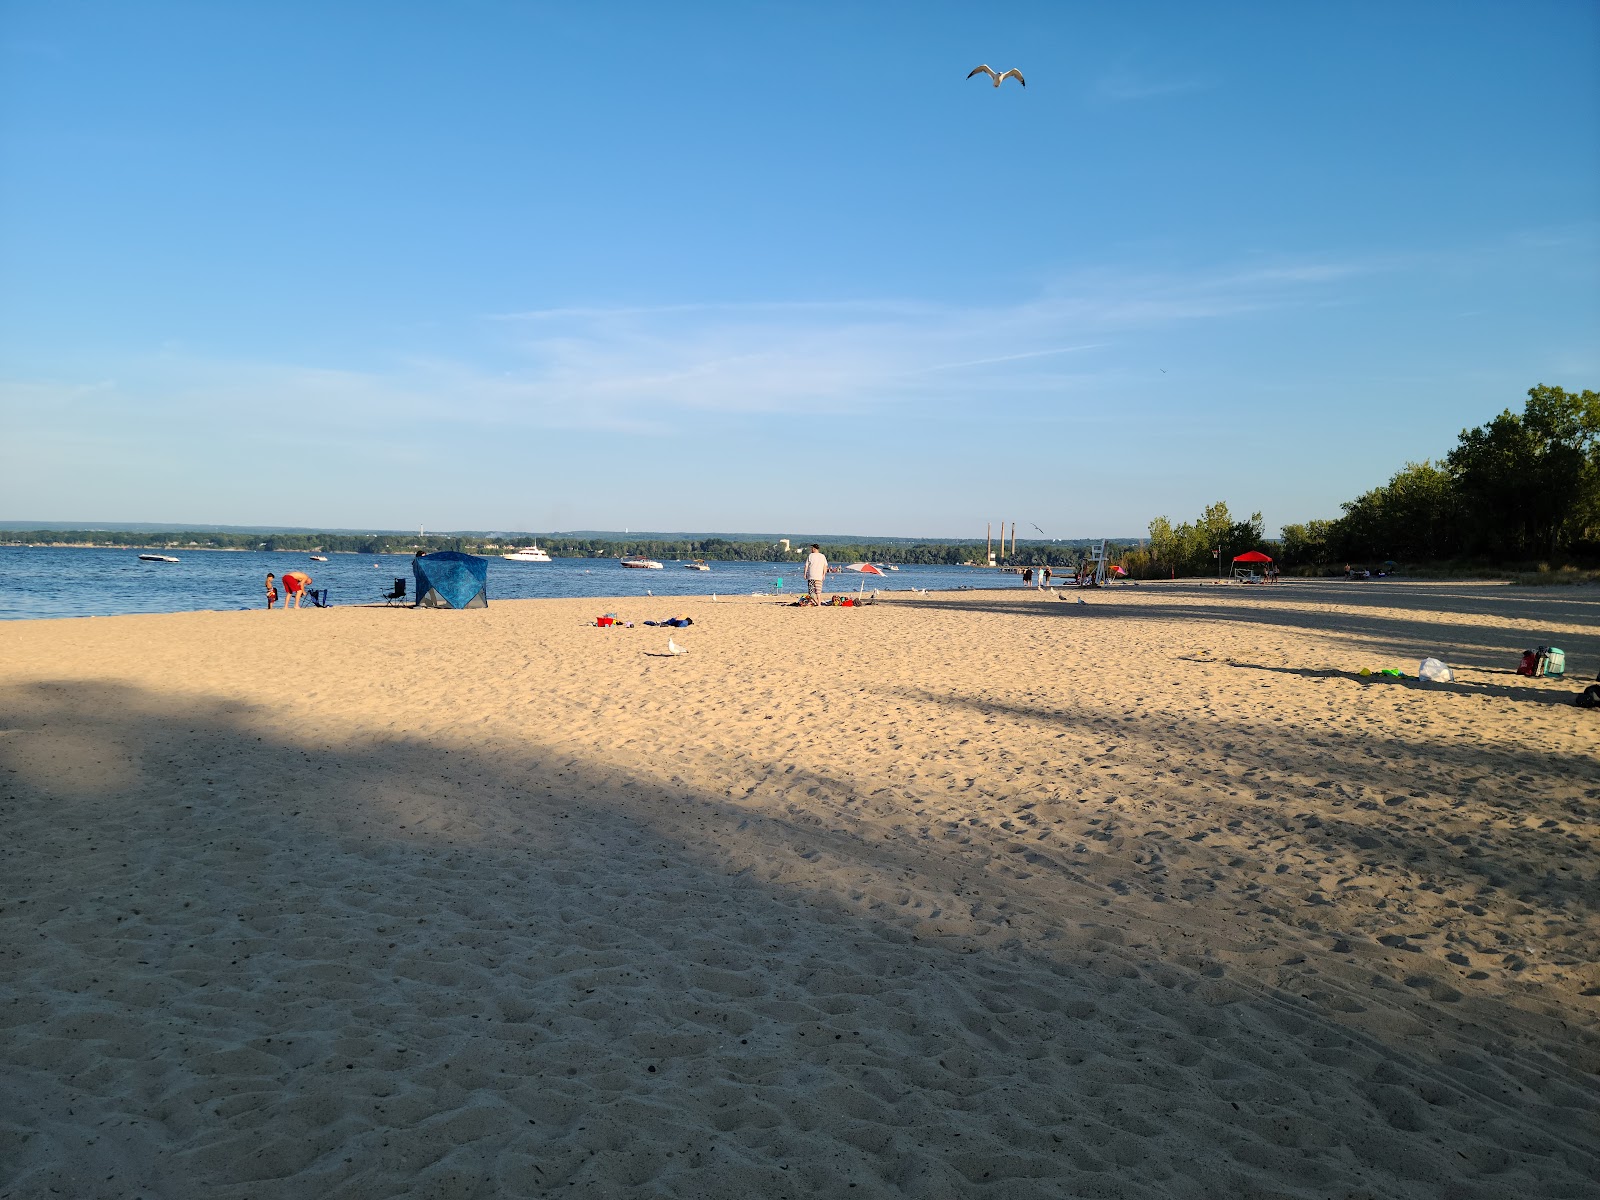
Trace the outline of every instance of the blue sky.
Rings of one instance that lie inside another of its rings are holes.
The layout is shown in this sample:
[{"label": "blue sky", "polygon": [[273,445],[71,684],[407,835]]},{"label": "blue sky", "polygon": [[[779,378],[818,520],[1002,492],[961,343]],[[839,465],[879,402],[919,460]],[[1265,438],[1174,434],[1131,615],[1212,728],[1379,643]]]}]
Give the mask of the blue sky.
[{"label": "blue sky", "polygon": [[[1278,525],[1326,515],[1409,460],[1434,456],[1537,383],[1600,388],[1600,7],[1592,3],[1044,4],[88,4],[9,1],[0,24],[0,518],[144,520],[352,527],[706,529],[970,536],[1004,517],[1060,537],[1137,534],[1158,513],[1184,520],[1217,498]],[[964,77],[977,62],[1024,70],[1027,88]]]}]

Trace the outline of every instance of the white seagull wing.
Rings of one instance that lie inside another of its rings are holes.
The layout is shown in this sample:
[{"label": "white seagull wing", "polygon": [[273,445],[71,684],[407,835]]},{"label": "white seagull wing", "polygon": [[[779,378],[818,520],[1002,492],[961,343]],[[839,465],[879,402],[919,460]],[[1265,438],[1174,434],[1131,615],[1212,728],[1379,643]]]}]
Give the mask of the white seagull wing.
[{"label": "white seagull wing", "polygon": [[1014,77],[1022,86],[1026,86],[1022,73],[1018,70],[1014,68],[1005,72],[998,77],[1000,81]]},{"label": "white seagull wing", "polygon": [[980,73],[985,73],[992,79],[996,79],[996,74],[987,64],[981,64],[972,70],[966,78],[969,79]]}]

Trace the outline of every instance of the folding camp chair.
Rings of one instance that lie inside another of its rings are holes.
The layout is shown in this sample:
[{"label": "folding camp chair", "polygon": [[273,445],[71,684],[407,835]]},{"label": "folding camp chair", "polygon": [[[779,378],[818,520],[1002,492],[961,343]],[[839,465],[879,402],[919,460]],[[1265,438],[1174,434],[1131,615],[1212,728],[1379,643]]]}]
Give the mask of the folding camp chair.
[{"label": "folding camp chair", "polygon": [[380,598],[390,605],[405,599],[407,594],[407,580],[402,577],[395,577],[393,583],[393,587],[391,591],[381,595]]},{"label": "folding camp chair", "polygon": [[314,606],[320,608],[324,608],[329,607],[327,588],[315,590],[306,589],[304,595],[309,598]]}]

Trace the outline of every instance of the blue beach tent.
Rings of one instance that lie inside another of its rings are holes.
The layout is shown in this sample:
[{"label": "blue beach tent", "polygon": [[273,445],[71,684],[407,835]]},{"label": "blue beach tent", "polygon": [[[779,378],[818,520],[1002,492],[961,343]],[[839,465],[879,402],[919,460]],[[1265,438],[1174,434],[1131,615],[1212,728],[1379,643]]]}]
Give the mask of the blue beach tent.
[{"label": "blue beach tent", "polygon": [[486,559],[454,551],[441,551],[414,558],[412,564],[418,606],[462,609],[487,606],[486,576],[488,563]]}]

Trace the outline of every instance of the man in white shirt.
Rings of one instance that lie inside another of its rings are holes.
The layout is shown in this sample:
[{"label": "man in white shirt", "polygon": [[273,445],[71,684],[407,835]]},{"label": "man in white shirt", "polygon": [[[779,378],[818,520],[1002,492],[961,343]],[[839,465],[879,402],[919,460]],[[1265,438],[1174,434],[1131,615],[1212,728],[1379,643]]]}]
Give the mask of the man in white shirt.
[{"label": "man in white shirt", "polygon": [[808,593],[811,603],[820,604],[821,589],[827,573],[827,561],[818,544],[813,543],[804,563],[803,572],[808,588]]}]

